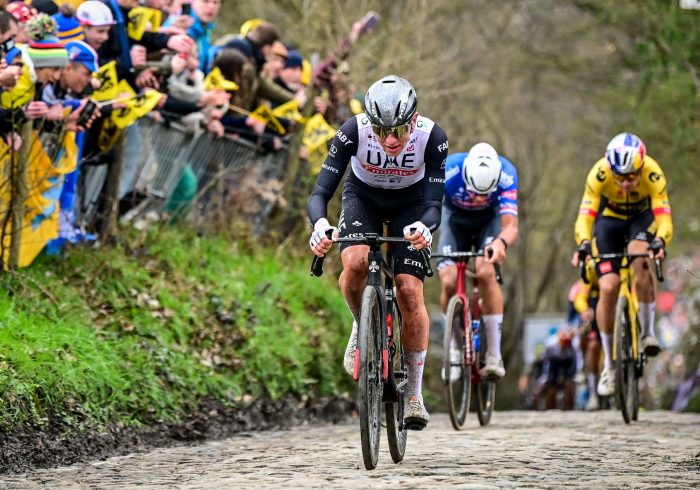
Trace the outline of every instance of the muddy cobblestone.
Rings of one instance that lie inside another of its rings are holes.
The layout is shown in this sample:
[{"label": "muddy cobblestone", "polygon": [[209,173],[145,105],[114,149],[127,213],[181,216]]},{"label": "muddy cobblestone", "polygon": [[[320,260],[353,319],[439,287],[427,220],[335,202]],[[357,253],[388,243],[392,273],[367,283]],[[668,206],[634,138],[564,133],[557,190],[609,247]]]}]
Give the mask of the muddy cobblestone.
[{"label": "muddy cobblestone", "polygon": [[385,438],[382,444],[378,469],[366,472],[362,464],[358,424],[356,420],[337,425],[301,426],[289,430],[243,433],[227,439],[190,446],[159,449],[150,452],[110,458],[106,460],[0,478],[0,488],[183,488],[191,489],[244,488],[435,488],[443,487],[470,488],[696,488],[700,483],[700,415],[656,411],[640,413],[640,423],[625,426],[618,412],[503,412],[495,414],[491,426],[481,429],[472,414],[464,431],[455,432],[445,414],[434,414],[426,431],[410,433],[405,461],[398,465],[391,462]]}]

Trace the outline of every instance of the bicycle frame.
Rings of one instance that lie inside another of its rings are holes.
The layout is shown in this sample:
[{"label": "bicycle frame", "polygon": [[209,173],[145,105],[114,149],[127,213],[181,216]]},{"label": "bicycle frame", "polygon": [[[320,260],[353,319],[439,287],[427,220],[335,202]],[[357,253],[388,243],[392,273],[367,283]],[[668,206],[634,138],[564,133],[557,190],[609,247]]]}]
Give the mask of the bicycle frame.
[{"label": "bicycle frame", "polygon": [[[625,297],[629,306],[629,316],[633,353],[633,357],[638,360],[638,337],[637,339],[638,329],[637,322],[639,309],[637,296],[634,290],[634,269],[628,256],[623,258],[620,270],[620,288],[618,293],[618,297]],[[613,339],[613,360],[616,360],[616,337],[614,334]],[[614,328],[618,328],[617,323]]]}]

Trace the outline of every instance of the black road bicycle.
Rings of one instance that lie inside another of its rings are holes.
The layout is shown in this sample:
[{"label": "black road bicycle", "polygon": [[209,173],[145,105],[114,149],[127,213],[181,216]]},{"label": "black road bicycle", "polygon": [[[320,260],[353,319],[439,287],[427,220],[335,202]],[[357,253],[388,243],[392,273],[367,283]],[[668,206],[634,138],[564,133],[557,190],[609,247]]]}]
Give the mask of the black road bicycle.
[{"label": "black road bicycle", "polygon": [[[383,237],[373,232],[335,240],[339,242],[369,245],[367,283],[362,296],[355,363],[354,379],[359,385],[359,412],[363,460],[366,469],[375,469],[378,461],[381,427],[381,409],[383,403],[385,412],[388,444],[392,460],[397,463],[403,460],[407,439],[407,430],[424,428],[410,425],[404,419],[404,394],[407,383],[406,358],[401,340],[402,328],[401,315],[395,296],[393,266],[392,244],[408,244],[407,239],[395,237]],[[311,267],[311,275],[322,276],[323,257],[315,257]],[[422,252],[427,277],[433,275],[426,253]],[[382,243],[388,243],[386,257],[381,252]]]}]

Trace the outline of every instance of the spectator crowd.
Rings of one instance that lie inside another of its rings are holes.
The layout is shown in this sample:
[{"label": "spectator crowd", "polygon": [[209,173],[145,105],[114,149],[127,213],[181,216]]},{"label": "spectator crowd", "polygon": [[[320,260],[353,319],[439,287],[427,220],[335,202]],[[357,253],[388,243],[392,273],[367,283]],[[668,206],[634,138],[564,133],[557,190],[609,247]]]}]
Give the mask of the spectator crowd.
[{"label": "spectator crowd", "polygon": [[[358,21],[334,54],[313,69],[299,50],[281,40],[277,27],[258,18],[245,21],[239,32],[213,39],[214,25],[222,5],[222,0],[41,0],[12,1],[0,0],[0,152],[3,169],[1,201],[3,267],[12,266],[12,242],[19,240],[21,245],[13,266],[26,267],[43,251],[56,254],[67,243],[93,239],[75,220],[79,177],[84,164],[114,159],[117,141],[124,152],[119,170],[117,199],[133,191],[136,169],[132,168],[144,144],[137,120],[144,117],[159,123],[174,124],[193,134],[253,142],[261,152],[275,152],[286,146],[287,139],[297,130],[303,131],[302,159],[324,152],[326,142],[336,133],[332,126],[362,109],[343,80],[344,58],[362,33],[367,32],[367,22]],[[315,94],[307,105],[309,93]]]}]

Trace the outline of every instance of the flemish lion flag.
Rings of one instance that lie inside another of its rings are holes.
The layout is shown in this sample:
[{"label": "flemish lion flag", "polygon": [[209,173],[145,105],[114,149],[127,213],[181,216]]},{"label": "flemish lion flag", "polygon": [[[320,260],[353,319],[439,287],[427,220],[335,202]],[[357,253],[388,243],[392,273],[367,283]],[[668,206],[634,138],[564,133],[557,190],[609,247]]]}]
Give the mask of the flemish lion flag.
[{"label": "flemish lion flag", "polygon": [[306,120],[298,110],[299,105],[297,100],[293,99],[277,107],[272,110],[272,114],[278,118],[284,118],[293,121],[299,122],[303,124]]},{"label": "flemish lion flag", "polygon": [[321,114],[317,113],[310,118],[306,124],[302,142],[308,149],[312,153],[327,141],[335,136],[336,130],[331,126],[328,123]]},{"label": "flemish lion flag", "polygon": [[283,126],[272,112],[269,107],[265,105],[261,105],[254,111],[249,115],[252,117],[261,121],[265,122],[267,126],[276,131],[279,135],[283,135],[287,132]]},{"label": "flemish lion flag", "polygon": [[234,82],[227,80],[222,74],[219,67],[214,67],[211,71],[205,78],[203,86],[204,90],[215,90],[234,91],[239,89],[239,85]]},{"label": "flemish lion flag", "polygon": [[118,94],[118,82],[116,66],[116,61],[112,61],[102,66],[101,66],[95,77],[100,81],[101,85],[100,89],[93,94],[93,97],[96,101],[101,102],[107,101],[115,98]]},{"label": "flemish lion flag", "polygon": [[112,114],[112,120],[118,128],[122,129],[133,124],[139,118],[144,116],[154,109],[162,98],[163,94],[155,90],[151,90],[139,96],[124,102],[126,107],[116,110]]},{"label": "flemish lion flag", "polygon": [[141,39],[146,31],[155,32],[160,28],[162,20],[162,14],[160,10],[146,7],[135,7],[129,11],[128,18],[128,34],[131,39],[138,41]]}]

